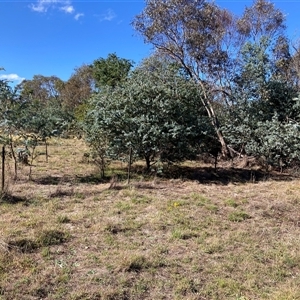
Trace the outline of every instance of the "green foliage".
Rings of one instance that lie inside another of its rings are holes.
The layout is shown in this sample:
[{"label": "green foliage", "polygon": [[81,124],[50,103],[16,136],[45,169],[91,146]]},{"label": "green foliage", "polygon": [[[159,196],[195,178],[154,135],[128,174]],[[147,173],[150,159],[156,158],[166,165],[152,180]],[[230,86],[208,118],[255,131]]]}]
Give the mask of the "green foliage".
[{"label": "green foliage", "polygon": [[254,132],[254,139],[249,141],[245,148],[246,152],[250,154],[264,158],[266,166],[273,165],[282,167],[289,166],[295,161],[299,161],[300,149],[300,127],[298,123],[293,122],[283,123],[279,121],[276,114],[271,121],[261,122],[257,123],[257,128]]},{"label": "green foliage", "polygon": [[10,136],[18,133],[18,128],[17,124],[20,116],[20,112],[22,107],[22,103],[16,101],[16,96],[14,92],[6,80],[0,80],[0,112],[1,144],[8,144]]},{"label": "green foliage", "polygon": [[239,74],[235,77],[235,81],[237,85],[237,88],[242,89],[243,93],[247,93],[247,100],[258,100],[264,98],[264,89],[266,84],[268,80],[271,75],[271,62],[267,50],[270,45],[270,40],[264,37],[257,43],[253,43],[247,42],[244,46],[241,51],[241,55],[242,59],[240,67]]},{"label": "green foliage", "polygon": [[300,101],[296,100],[299,93],[299,48],[291,46],[285,34],[285,15],[267,0],[255,0],[239,19],[210,1],[168,0],[164,1],[148,0],[142,13],[137,16],[132,24],[157,51],[155,56],[146,60],[131,73],[133,62],[119,57],[114,53],[78,68],[68,81],[64,82],[57,77],[37,75],[31,80],[24,80],[14,92],[4,80],[0,81],[1,142],[10,145],[11,150],[19,148],[15,154],[30,153],[29,148],[34,148],[39,140],[46,142],[47,138],[60,133],[71,126],[77,135],[82,128],[88,144],[92,147],[91,155],[103,174],[109,158],[128,161],[130,148],[133,152],[133,159],[145,159],[148,170],[154,162],[172,162],[195,158],[199,152],[209,152],[217,159],[219,153],[228,154],[228,144],[234,151],[260,158],[266,168],[270,165],[285,167],[299,162],[299,131]]},{"label": "green foliage", "polygon": [[[31,176],[31,166],[35,156],[34,152],[38,143],[42,141],[46,144],[46,155],[48,159],[46,140],[52,136],[61,134],[66,128],[71,120],[71,116],[62,109],[58,100],[55,95],[48,95],[49,99],[39,99],[33,98],[39,95],[39,92],[46,91],[51,92],[46,89],[52,87],[54,83],[58,83],[56,76],[53,83],[51,76],[50,86],[45,87],[43,82],[39,88],[36,85],[37,90],[32,92],[25,91],[29,87],[26,82],[22,85],[23,89],[19,85],[15,91],[10,87],[6,81],[0,81],[0,124],[1,134],[0,136],[2,144],[7,145],[11,155],[14,160],[15,170],[15,178],[17,178],[17,164],[18,160],[26,164],[30,164],[30,171],[29,176]],[[33,84],[41,83],[36,77]],[[38,79],[45,79],[41,75]],[[28,159],[29,155],[31,158],[30,162]]]},{"label": "green foliage", "polygon": [[107,55],[109,56],[106,59],[102,58],[95,60],[92,66],[95,80],[96,80],[96,85],[99,89],[106,86],[114,87],[121,82],[126,79],[130,70],[133,65],[132,61],[123,58],[119,58],[115,53]]},{"label": "green foliage", "polygon": [[282,76],[278,76],[278,60],[270,49],[270,46],[275,42],[263,36],[255,43],[246,43],[242,50],[239,72],[235,77],[232,87],[233,94],[235,99],[227,111],[227,118],[224,123],[223,132],[231,147],[240,152],[259,158],[267,170],[270,165],[282,168],[298,161],[300,148],[299,129],[299,118],[300,112],[299,102],[294,100],[297,95],[297,90],[293,83],[283,80]]},{"label": "green foliage", "polygon": [[234,17],[230,12],[222,9],[213,2],[200,0],[191,1],[181,0],[171,0],[163,1],[149,0],[142,13],[137,15],[133,23],[136,30],[143,35],[145,41],[152,44],[157,50],[160,55],[164,55],[177,62],[185,71],[187,75],[197,83],[199,91],[202,95],[200,101],[207,113],[209,119],[208,120],[212,125],[219,141],[222,146],[222,152],[225,156],[229,154],[227,146],[220,128],[219,117],[216,113],[213,103],[215,88],[222,82],[226,82],[226,80],[220,79],[221,74],[228,68],[230,53],[225,50],[227,48],[225,44],[233,36],[231,30],[234,26]]},{"label": "green foliage", "polygon": [[68,126],[70,122],[72,117],[68,113],[63,111],[59,105],[52,104],[45,107],[41,102],[36,101],[27,103],[23,106],[22,115],[20,120],[20,124],[23,124],[24,131],[27,133],[33,133],[37,135],[40,140],[44,141],[53,136],[57,136],[61,134]]},{"label": "green foliage", "polygon": [[80,67],[75,69],[75,71],[72,75],[63,85],[60,92],[61,103],[63,108],[71,112],[76,114],[78,107],[83,106],[87,103],[88,100],[95,91],[95,81],[93,71],[93,66],[89,65],[83,65]]},{"label": "green foliage", "polygon": [[132,148],[134,159],[145,159],[148,170],[151,162],[162,161],[172,162],[194,157],[200,145],[202,139],[205,139],[206,135],[212,131],[207,118],[200,103],[201,94],[195,85],[183,75],[177,65],[156,58],[147,60],[132,73],[125,83],[114,88],[107,87],[91,99],[90,105],[91,109],[88,113],[84,125],[87,140],[95,149],[95,144],[100,142],[106,146],[102,149],[108,157],[127,161],[129,149]]},{"label": "green foliage", "polygon": [[241,222],[247,219],[250,219],[251,217],[250,215],[243,211],[234,211],[229,214],[228,219],[233,222]]},{"label": "green foliage", "polygon": [[299,133],[300,128],[299,123],[289,118],[283,119],[281,114],[277,114],[277,111],[273,109],[272,105],[267,102],[261,103],[260,108],[258,103],[252,103],[250,102],[239,108],[239,114],[237,118],[231,120],[227,120],[227,122],[223,129],[224,134],[232,147],[242,153],[260,158],[266,168],[270,165],[282,167],[290,166],[294,163],[299,161],[300,149],[300,137]]},{"label": "green foliage", "polygon": [[91,148],[91,156],[94,161],[99,168],[101,172],[101,177],[104,177],[104,172],[106,167],[108,163],[107,156],[107,152],[109,144],[109,138],[108,134],[101,126],[101,125],[97,123],[98,115],[95,110],[92,110],[86,114],[81,126],[84,133],[85,138],[87,142]]},{"label": "green foliage", "polygon": [[63,81],[56,76],[52,76],[34,75],[32,80],[25,80],[20,83],[17,87],[17,89],[20,93],[20,97],[26,101],[31,100],[37,100],[43,102],[46,106],[49,101],[54,99],[58,99],[60,95],[61,91],[63,87]]}]

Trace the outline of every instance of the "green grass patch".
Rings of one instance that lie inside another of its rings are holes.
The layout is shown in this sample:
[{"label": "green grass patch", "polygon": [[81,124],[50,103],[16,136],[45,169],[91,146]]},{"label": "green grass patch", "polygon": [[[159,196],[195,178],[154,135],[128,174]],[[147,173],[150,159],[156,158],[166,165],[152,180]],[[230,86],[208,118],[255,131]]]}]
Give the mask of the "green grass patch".
[{"label": "green grass patch", "polygon": [[228,219],[233,222],[241,222],[243,221],[251,218],[251,216],[247,213],[243,211],[234,211],[229,214]]}]

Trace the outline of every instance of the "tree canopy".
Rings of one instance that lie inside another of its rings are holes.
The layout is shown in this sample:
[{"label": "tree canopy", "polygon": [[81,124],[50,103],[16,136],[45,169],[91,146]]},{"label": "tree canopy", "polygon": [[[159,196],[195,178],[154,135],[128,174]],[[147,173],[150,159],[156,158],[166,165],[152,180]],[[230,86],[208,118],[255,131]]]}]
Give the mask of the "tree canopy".
[{"label": "tree canopy", "polygon": [[133,65],[133,62],[129,60],[124,58],[120,58],[114,53],[109,54],[107,58],[100,58],[94,61],[92,65],[93,70],[93,74],[96,81],[96,85],[99,89],[106,86],[114,87],[121,82],[127,77],[129,72]]},{"label": "tree canopy", "polygon": [[195,157],[195,149],[199,147],[208,132],[212,133],[211,128],[207,123],[208,119],[200,100],[201,94],[193,82],[182,73],[178,65],[156,57],[152,57],[146,60],[133,71],[124,82],[113,89],[109,86],[93,97],[90,104],[92,108],[87,115],[85,127],[88,140],[93,147],[94,135],[106,139],[106,153],[109,157],[118,159],[122,158],[127,159],[129,148],[133,149],[134,158],[145,159],[148,170],[152,161],[175,161]]}]

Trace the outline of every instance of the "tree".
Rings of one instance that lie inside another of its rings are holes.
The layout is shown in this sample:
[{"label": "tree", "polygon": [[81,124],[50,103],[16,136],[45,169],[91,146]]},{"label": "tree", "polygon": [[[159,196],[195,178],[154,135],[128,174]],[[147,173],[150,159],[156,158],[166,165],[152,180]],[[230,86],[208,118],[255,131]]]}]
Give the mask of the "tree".
[{"label": "tree", "polygon": [[91,99],[90,110],[87,115],[85,124],[87,141],[94,147],[101,139],[105,148],[103,153],[113,159],[126,160],[131,147],[134,159],[145,159],[147,171],[156,161],[167,162],[181,161],[188,158],[195,157],[197,150],[211,128],[207,122],[207,115],[199,101],[201,94],[193,81],[189,80],[177,65],[164,60],[152,57],[146,60],[130,74],[129,78],[120,85],[113,87],[106,87]]},{"label": "tree", "polygon": [[87,101],[95,90],[95,80],[93,76],[93,70],[92,66],[88,65],[83,65],[80,67],[75,69],[75,71],[69,79],[63,84],[63,88],[61,90],[61,97],[63,105],[68,111],[75,112],[78,107],[87,103]]},{"label": "tree", "polygon": [[256,127],[252,129],[251,139],[250,137],[245,145],[245,152],[260,159],[267,170],[269,166],[279,167],[281,171],[286,167],[292,166],[294,162],[299,163],[300,149],[300,127],[298,123],[291,121],[285,122],[281,122],[276,114],[275,114],[272,119],[264,122],[258,122]]},{"label": "tree", "polygon": [[[288,53],[287,40],[284,35],[284,14],[279,10],[275,8],[273,3],[265,0],[255,0],[251,6],[246,8],[241,18],[237,18],[227,11],[218,7],[215,3],[203,0],[168,0],[164,1],[154,0],[147,0],[145,10],[135,18],[133,25],[144,37],[146,42],[153,44],[158,51],[167,55],[178,62],[186,70],[187,74],[197,82],[203,92],[202,103],[205,108],[222,146],[223,154],[228,154],[227,144],[221,129],[220,119],[223,109],[219,110],[220,103],[231,111],[233,103],[239,101],[240,95],[236,93],[238,81],[243,83],[243,88],[250,89],[246,92],[250,95],[250,90],[255,91],[252,97],[264,97],[267,87],[267,82],[271,76],[283,79],[292,78],[292,72],[287,71],[291,64],[291,60]],[[273,71],[269,72],[269,68],[264,65],[266,63],[272,65]],[[269,55],[273,52],[271,61]],[[242,77],[237,78],[236,73]],[[257,94],[259,88],[261,95]],[[245,55],[249,56],[245,61]],[[276,66],[277,72],[273,72]],[[246,88],[247,79],[249,84]]]},{"label": "tree", "polygon": [[[30,166],[30,171],[29,176],[31,176],[31,168],[32,162],[35,156],[35,149],[39,142],[43,142],[46,146],[46,157],[48,161],[47,140],[52,136],[60,134],[66,127],[70,120],[69,116],[61,107],[57,98],[56,93],[52,87],[52,83],[55,82],[61,83],[53,77],[48,85],[49,91],[44,85],[39,88],[37,84],[38,80],[20,85],[14,90],[8,85],[7,81],[0,80],[0,120],[1,140],[2,144],[9,146],[9,150],[14,161],[15,169],[15,179],[17,179],[18,173],[18,159]],[[44,95],[45,97],[41,99],[32,97],[38,97]],[[30,92],[30,87],[37,87]],[[32,156],[29,162],[29,156]],[[39,76],[34,79],[41,78]],[[47,90],[48,95],[45,94]]]},{"label": "tree", "polygon": [[[26,106],[24,113],[33,108],[33,113],[41,113],[35,120],[30,120],[30,111],[26,117],[28,117],[27,125],[29,121],[36,122],[40,117],[39,123],[44,125],[40,126],[40,130],[47,130],[47,138],[50,137],[48,129],[54,130],[52,127],[54,118],[64,119],[64,123],[68,122],[70,125],[74,118],[74,111],[71,107],[71,101],[75,102],[79,100],[75,96],[79,97],[84,94],[87,98],[90,95],[85,91],[83,92],[83,87],[79,84],[76,91],[74,83],[72,86],[74,88],[73,95],[69,95],[70,89],[70,82],[66,83],[56,76],[52,76],[34,75],[32,80],[25,80],[16,87],[19,102]],[[84,70],[77,71],[81,74],[86,75],[87,71],[83,69]],[[78,89],[81,93],[80,96],[77,95]],[[41,132],[41,137],[45,134]],[[46,142],[46,140],[42,138]]]},{"label": "tree", "polygon": [[18,172],[17,165],[17,151],[16,147],[19,143],[18,137],[20,132],[18,125],[22,105],[17,99],[15,91],[11,88],[6,80],[0,80],[0,136],[1,144],[5,146],[9,146],[9,151],[14,161],[14,169],[15,173],[14,178],[17,179]]},{"label": "tree", "polygon": [[33,100],[37,100],[43,102],[45,106],[50,102],[56,100],[60,97],[60,94],[64,84],[62,80],[56,76],[52,76],[34,75],[32,80],[24,80],[16,87],[20,94],[20,97],[25,99],[27,101]]},{"label": "tree", "polygon": [[294,82],[299,92],[300,88],[300,43],[298,40],[297,42],[292,44],[293,53],[291,58],[291,62],[289,66],[290,68],[289,67],[290,72],[294,75]]},{"label": "tree", "polygon": [[133,66],[133,62],[129,60],[123,58],[119,58],[115,53],[107,55],[109,56],[106,59],[100,58],[94,61],[92,66],[93,70],[94,77],[96,81],[96,85],[98,89],[100,89],[105,86],[109,86],[113,88],[120,83],[126,79],[132,66]]},{"label": "tree", "polygon": [[273,38],[276,43],[276,39],[280,37],[283,31],[286,27],[284,21],[285,23],[285,17],[283,13],[278,9],[276,9],[273,3],[269,1],[265,0],[255,0],[251,7],[246,7],[242,17],[237,21],[238,29],[239,33],[250,41],[256,43],[260,42],[262,37],[269,38]]},{"label": "tree", "polygon": [[263,0],[256,0],[252,6],[246,8],[244,14],[236,23],[236,28],[242,42],[237,50],[235,60],[236,66],[227,90],[229,100],[223,111],[223,133],[230,147],[242,154],[251,155],[258,157],[264,156],[269,163],[278,164],[279,160],[288,166],[285,147],[290,147],[290,158],[297,154],[298,140],[288,138],[297,132],[296,126],[299,121],[299,103],[294,100],[297,96],[298,75],[294,68],[293,56],[289,42],[285,34],[285,19],[283,13],[275,7],[273,3]]},{"label": "tree", "polygon": [[220,8],[216,5],[203,0],[168,0],[164,1],[154,0],[147,0],[145,10],[135,18],[133,24],[136,30],[140,32],[144,37],[146,42],[153,44],[158,51],[170,57],[181,65],[192,79],[198,84],[202,94],[200,101],[206,110],[212,125],[215,130],[222,147],[222,151],[225,156],[229,154],[225,140],[221,131],[218,116],[216,115],[213,101],[214,97],[213,91],[216,87],[216,83],[220,82],[219,73],[229,62],[228,54],[224,48],[225,40],[234,20],[232,15],[227,11]]}]

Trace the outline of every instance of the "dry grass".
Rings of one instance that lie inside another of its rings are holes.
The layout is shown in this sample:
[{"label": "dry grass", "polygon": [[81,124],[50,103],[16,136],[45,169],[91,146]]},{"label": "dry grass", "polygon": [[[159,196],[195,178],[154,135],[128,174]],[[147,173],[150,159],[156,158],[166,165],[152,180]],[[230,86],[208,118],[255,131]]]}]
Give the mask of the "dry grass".
[{"label": "dry grass", "polygon": [[238,172],[232,171],[232,181],[215,180],[226,171],[221,169],[216,175],[211,171],[211,183],[206,176],[205,184],[197,180],[175,179],[164,180],[159,178],[148,180],[137,178],[128,187],[122,179],[101,183],[94,174],[95,170],[92,164],[81,162],[85,149],[81,141],[51,141],[49,164],[40,155],[33,170],[34,181],[28,181],[26,166],[21,169],[19,181],[10,184],[9,191],[12,201],[1,200],[0,207],[1,218],[0,237],[0,299],[95,299],[232,299],[236,300],[269,299],[277,300],[300,299],[300,180],[269,180],[256,183],[247,182],[243,176],[237,181]]}]

